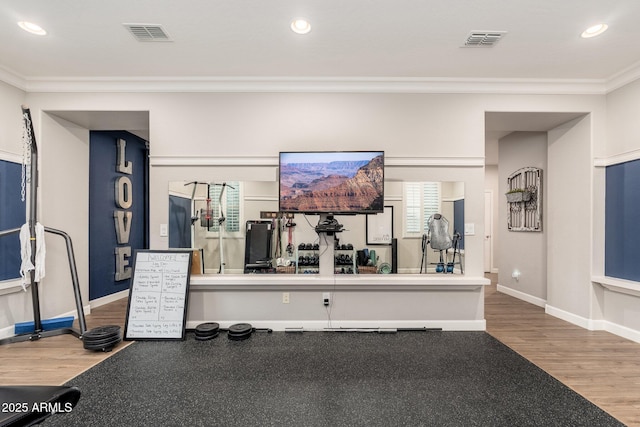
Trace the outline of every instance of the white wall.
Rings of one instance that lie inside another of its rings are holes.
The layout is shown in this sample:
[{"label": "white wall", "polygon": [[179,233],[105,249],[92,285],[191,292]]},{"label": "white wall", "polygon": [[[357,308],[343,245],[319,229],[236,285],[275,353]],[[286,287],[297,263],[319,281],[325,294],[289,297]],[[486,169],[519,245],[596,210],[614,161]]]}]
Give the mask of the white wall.
[{"label": "white wall", "polygon": [[[483,112],[467,107],[463,97],[438,95],[354,94],[181,94],[159,96],[150,114],[152,164],[157,156],[191,155],[196,156],[240,156],[265,157],[263,165],[244,169],[235,167],[199,168],[186,166],[168,167],[152,166],[151,177],[158,192],[152,189],[151,204],[157,208],[151,211],[151,246],[163,247],[167,241],[153,232],[166,220],[167,205],[166,192],[159,191],[175,178],[216,180],[245,179],[259,173],[275,181],[278,151],[311,149],[336,150],[367,150],[372,148],[385,150],[388,160],[385,178],[391,182],[409,179],[428,181],[464,181],[466,192],[470,194],[468,220],[480,228],[483,216],[482,210],[473,208],[483,204],[483,195],[476,190],[482,187],[484,142],[481,134],[470,130],[482,128],[484,121]],[[467,252],[475,255],[467,256],[467,271],[471,274],[481,275],[481,240],[470,238],[467,242]],[[413,159],[445,158],[443,166],[438,168],[410,167],[395,159],[404,157]],[[413,249],[408,249],[405,258],[409,264],[420,268],[419,241]],[[455,166],[456,159],[474,157],[479,161],[475,168],[460,168]],[[444,119],[446,115],[458,117],[473,126],[459,126]],[[184,108],[178,115],[175,110],[177,98]],[[343,239],[356,240],[344,233]],[[307,225],[301,220],[297,224],[303,228]],[[417,260],[413,265],[410,256]],[[360,235],[365,229],[360,225]]]},{"label": "white wall", "polygon": [[640,150],[640,120],[638,120],[640,109],[640,79],[610,93],[606,96],[607,106],[607,117],[606,150],[600,150],[593,153],[598,157],[611,157],[635,151]]},{"label": "white wall", "polygon": [[[546,216],[546,188],[555,184],[547,181],[554,178],[547,176],[547,136],[545,132],[514,132],[499,140],[499,178],[497,206],[499,222],[498,228],[500,246],[498,258],[499,272],[498,281],[500,286],[523,293],[543,303],[547,297],[547,233],[545,224]],[[525,167],[534,167],[542,169],[542,231],[536,232],[527,232],[511,231],[507,230],[508,216],[508,209],[506,199],[504,195],[508,190],[507,185],[507,178],[514,172]],[[516,269],[522,274],[519,279],[512,278],[512,273]]]},{"label": "white wall", "polygon": [[21,106],[24,102],[25,96],[24,92],[12,86],[0,81],[0,150],[22,156],[22,121]]},{"label": "white wall", "polygon": [[548,289],[547,306],[584,318],[590,318],[592,301],[591,272],[590,266],[592,246],[592,218],[591,214],[593,170],[590,137],[592,122],[589,116],[573,120],[548,132],[548,181],[546,228],[549,237],[547,254],[548,270]]},{"label": "white wall", "polygon": [[[85,304],[88,304],[89,252],[88,238],[89,220],[89,181],[89,131],[69,122],[44,113],[40,115],[39,127],[41,136],[40,153],[40,178],[38,218],[43,225],[66,232],[72,239],[81,294]],[[47,254],[46,261],[47,275],[41,283],[40,291],[42,318],[45,319],[76,310],[69,263],[64,238],[47,232],[45,239],[47,246]]]}]

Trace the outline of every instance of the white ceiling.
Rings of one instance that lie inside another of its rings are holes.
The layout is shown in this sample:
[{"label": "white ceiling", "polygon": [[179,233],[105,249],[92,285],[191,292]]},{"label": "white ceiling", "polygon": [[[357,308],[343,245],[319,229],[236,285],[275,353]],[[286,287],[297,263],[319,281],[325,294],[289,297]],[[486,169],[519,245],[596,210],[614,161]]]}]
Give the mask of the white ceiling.
[{"label": "white ceiling", "polygon": [[[89,1],[85,0],[3,0],[0,6],[0,68],[24,81],[43,79],[194,78],[379,78],[414,79],[522,79],[605,80],[640,64],[640,1],[636,0],[315,0],[134,0]],[[123,23],[160,24],[172,38],[172,42],[140,43],[123,27]],[[493,48],[461,48],[469,32],[478,30],[506,31],[504,38]],[[296,35],[289,28],[290,21],[299,15],[311,20],[312,30],[305,36]],[[23,32],[15,23],[20,20],[35,21],[48,31],[48,36],[40,37]],[[606,22],[611,28],[599,38],[581,39],[580,32],[597,22]]]},{"label": "white ceiling", "polygon": [[[0,79],[28,91],[191,90],[239,90],[286,90],[286,84],[307,82],[306,90],[345,90],[330,84],[348,82],[347,91],[364,83],[367,90],[459,92],[479,90],[479,85],[508,92],[511,88],[529,93],[603,93],[640,76],[640,0],[226,0],[1,0],[0,5]],[[487,140],[496,145],[498,138],[514,130],[544,131],[572,118],[562,114],[498,113],[487,113]],[[116,126],[144,136],[148,133],[148,114],[70,111],[52,114],[96,130]],[[173,38],[171,42],[138,42],[122,25],[126,23],[159,24]],[[505,37],[492,48],[463,48],[464,41],[471,31],[506,31]],[[15,23],[22,20],[37,22],[49,32],[41,38],[24,32]],[[581,39],[581,31],[600,21],[609,24],[609,30],[598,38]],[[288,26],[295,17],[310,19],[312,31],[304,36],[294,34]],[[497,151],[487,147],[488,163],[496,161],[490,153]],[[325,86],[309,86],[321,81]]]}]

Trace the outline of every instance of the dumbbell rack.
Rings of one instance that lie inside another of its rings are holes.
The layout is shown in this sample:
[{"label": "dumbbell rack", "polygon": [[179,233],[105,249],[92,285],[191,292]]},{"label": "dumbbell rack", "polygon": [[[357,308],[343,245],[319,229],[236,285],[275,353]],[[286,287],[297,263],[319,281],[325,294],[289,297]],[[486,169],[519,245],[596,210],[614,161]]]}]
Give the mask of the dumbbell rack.
[{"label": "dumbbell rack", "polygon": [[[302,249],[299,247],[297,247],[295,253],[295,274],[319,274],[319,248],[317,249],[309,248],[311,249]],[[307,264],[300,262],[300,257],[309,257],[311,262]],[[313,257],[315,257],[315,261],[311,261]]]},{"label": "dumbbell rack", "polygon": [[353,249],[335,249],[334,266],[334,274],[357,274],[357,264],[356,251]]}]

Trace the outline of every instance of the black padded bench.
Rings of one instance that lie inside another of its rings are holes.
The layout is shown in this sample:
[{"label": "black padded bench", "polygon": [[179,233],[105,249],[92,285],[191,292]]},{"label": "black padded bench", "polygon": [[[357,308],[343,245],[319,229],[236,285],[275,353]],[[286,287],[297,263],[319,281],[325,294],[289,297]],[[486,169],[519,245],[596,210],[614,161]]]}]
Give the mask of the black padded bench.
[{"label": "black padded bench", "polygon": [[19,427],[36,425],[52,415],[59,413],[70,412],[80,399],[81,392],[77,387],[57,386],[0,386],[0,427]]}]

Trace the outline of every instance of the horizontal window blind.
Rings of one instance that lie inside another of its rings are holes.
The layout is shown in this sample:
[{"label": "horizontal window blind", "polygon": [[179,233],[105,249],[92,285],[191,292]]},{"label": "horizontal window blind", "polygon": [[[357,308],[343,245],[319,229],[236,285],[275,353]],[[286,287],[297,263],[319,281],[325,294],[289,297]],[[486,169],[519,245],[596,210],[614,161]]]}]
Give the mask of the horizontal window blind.
[{"label": "horizontal window blind", "polygon": [[[236,181],[228,182],[225,187],[221,185],[211,185],[209,196],[211,200],[211,205],[214,220],[212,225],[208,230],[214,232],[219,232],[219,221],[221,209],[225,217],[225,231],[230,232],[236,232],[240,231],[241,209],[240,202],[240,183]],[[222,208],[219,203],[220,193],[224,189],[224,194],[222,202]]]},{"label": "horizontal window blind", "polygon": [[404,185],[404,222],[405,229],[404,231],[406,235],[419,235],[426,232],[428,218],[435,213],[441,212],[441,188],[439,182],[406,182]]}]

